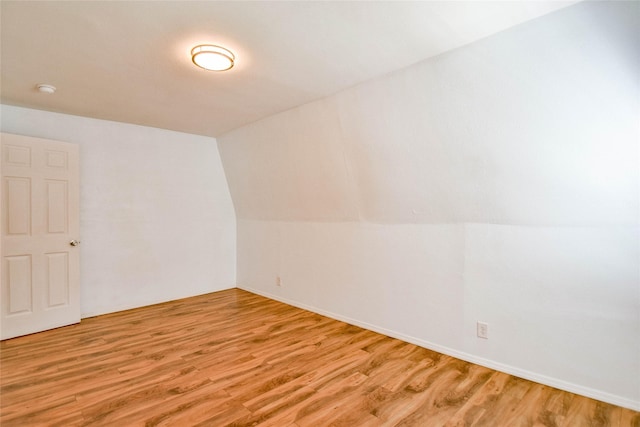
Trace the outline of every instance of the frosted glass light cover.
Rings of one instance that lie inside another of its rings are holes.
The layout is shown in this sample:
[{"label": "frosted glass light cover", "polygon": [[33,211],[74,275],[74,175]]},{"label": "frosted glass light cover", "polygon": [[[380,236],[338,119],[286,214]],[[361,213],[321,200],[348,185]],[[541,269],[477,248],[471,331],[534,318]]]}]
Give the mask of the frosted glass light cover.
[{"label": "frosted glass light cover", "polygon": [[36,87],[39,92],[48,94],[52,94],[56,91],[56,87],[52,85],[46,84],[38,84]]},{"label": "frosted glass light cover", "polygon": [[232,52],[219,46],[211,45],[200,45],[193,48],[191,52],[194,64],[204,69],[214,71],[222,71],[227,70],[233,67],[235,58]]}]

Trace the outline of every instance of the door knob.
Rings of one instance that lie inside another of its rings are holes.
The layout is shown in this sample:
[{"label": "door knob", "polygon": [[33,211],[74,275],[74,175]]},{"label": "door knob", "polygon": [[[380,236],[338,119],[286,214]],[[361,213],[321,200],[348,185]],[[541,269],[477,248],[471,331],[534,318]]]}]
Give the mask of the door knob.
[{"label": "door knob", "polygon": [[78,246],[81,242],[78,240],[72,240],[68,243],[72,246]]}]

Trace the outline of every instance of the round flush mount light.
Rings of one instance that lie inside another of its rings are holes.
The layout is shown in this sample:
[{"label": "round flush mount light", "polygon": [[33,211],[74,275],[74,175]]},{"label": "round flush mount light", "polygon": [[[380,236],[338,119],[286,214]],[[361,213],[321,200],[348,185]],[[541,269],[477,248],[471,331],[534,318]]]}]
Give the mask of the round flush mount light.
[{"label": "round flush mount light", "polygon": [[56,91],[56,87],[52,85],[46,84],[38,84],[36,87],[39,92],[41,93],[52,94]]},{"label": "round flush mount light", "polygon": [[222,47],[214,45],[198,45],[191,50],[192,60],[195,65],[204,69],[214,71],[224,71],[234,67],[235,55],[230,51]]}]

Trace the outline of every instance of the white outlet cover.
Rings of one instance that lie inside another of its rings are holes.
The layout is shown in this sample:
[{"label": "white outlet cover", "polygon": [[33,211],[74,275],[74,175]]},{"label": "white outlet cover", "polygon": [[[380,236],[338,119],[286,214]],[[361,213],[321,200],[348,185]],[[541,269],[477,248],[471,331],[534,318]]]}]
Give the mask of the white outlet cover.
[{"label": "white outlet cover", "polygon": [[477,324],[477,337],[480,338],[484,339],[488,339],[488,325],[487,323],[478,321]]}]

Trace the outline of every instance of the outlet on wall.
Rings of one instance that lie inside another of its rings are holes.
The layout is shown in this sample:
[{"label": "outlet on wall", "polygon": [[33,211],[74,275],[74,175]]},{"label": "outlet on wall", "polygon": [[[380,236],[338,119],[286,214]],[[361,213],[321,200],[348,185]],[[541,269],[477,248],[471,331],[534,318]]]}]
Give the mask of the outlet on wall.
[{"label": "outlet on wall", "polygon": [[488,325],[487,323],[478,321],[477,324],[477,337],[480,338],[484,339],[488,339]]},{"label": "outlet on wall", "polygon": [[282,281],[280,276],[276,276],[276,286],[281,287],[282,285]]}]

